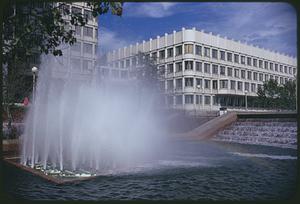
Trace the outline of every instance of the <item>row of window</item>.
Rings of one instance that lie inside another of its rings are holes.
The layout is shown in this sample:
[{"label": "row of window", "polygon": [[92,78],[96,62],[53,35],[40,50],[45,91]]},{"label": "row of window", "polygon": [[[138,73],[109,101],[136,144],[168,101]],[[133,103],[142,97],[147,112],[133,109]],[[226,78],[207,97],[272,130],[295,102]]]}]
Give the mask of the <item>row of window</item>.
[{"label": "row of window", "polygon": [[[91,60],[84,59],[82,60],[78,58],[71,58],[70,62],[71,66],[72,69],[75,70],[79,71],[84,70],[82,71],[92,70],[93,68],[93,61]],[[81,67],[81,63],[82,61],[82,65]]]},{"label": "row of window", "polygon": [[[209,74],[213,74],[223,76],[233,77],[238,78],[251,80],[262,81],[268,81],[266,80],[273,79],[278,80],[279,76],[272,75],[265,73],[260,73],[252,71],[241,70],[237,68],[227,67],[219,65],[213,64],[205,63],[199,62],[195,62],[195,70],[193,66],[193,61],[185,61],[185,70],[195,71],[199,72],[203,72]],[[167,64],[166,73],[170,74],[182,71],[182,62],[179,62],[175,63],[175,70],[174,68],[174,64]],[[159,70],[164,70],[164,65],[159,67]],[[164,72],[161,73],[164,74]]]},{"label": "row of window", "polygon": [[[272,71],[285,73],[292,74],[296,74],[296,67],[289,67],[286,65],[276,63],[248,56],[238,54],[231,52],[216,49],[199,45],[189,44],[184,44],[184,54],[193,54],[207,57],[236,63],[261,68],[268,69]],[[178,56],[183,54],[183,45],[175,46],[175,54],[173,47],[158,51],[159,52],[152,52],[151,55],[157,57],[161,59],[169,58],[174,56]],[[133,66],[136,64],[132,62]],[[130,67],[130,61],[128,65]]]},{"label": "row of window", "polygon": [[[211,88],[215,90],[222,89],[229,89],[233,90],[257,92],[258,87],[262,86],[261,85],[261,84],[252,83],[239,81],[231,80],[218,80],[220,81],[216,80],[205,79],[199,78],[188,77],[184,78],[184,85],[186,87],[194,87],[198,89],[211,89]],[[183,79],[181,78],[175,80],[175,86],[176,90],[182,90],[183,86]],[[174,90],[174,81],[172,80],[167,80],[166,88],[169,92]],[[161,89],[164,90],[165,88],[165,83],[161,81]]]},{"label": "row of window", "polygon": [[76,52],[81,53],[82,47],[83,49],[83,53],[91,54],[92,56],[93,52],[93,44],[89,43],[75,42],[77,43],[75,43],[71,46],[71,50]]},{"label": "row of window", "polygon": [[[217,105],[217,101],[215,96],[204,95],[193,95],[187,94],[189,95],[184,95],[184,97],[181,96],[183,95],[176,95],[175,97],[175,101],[176,105],[182,105],[183,103],[183,98],[185,103],[186,104],[194,104],[194,101],[196,105],[197,104],[211,105],[211,102],[213,102],[213,105]],[[173,103],[173,97],[167,97],[167,103],[170,105],[174,104]]]},{"label": "row of window", "polygon": [[[79,26],[75,26],[75,35],[80,36],[88,37],[92,38],[96,38],[97,40],[98,36],[98,30],[96,29],[93,29],[93,27],[84,26],[84,27]],[[83,34],[82,32],[83,29]],[[92,31],[94,30],[94,32]],[[92,34],[94,33],[94,35]]]},{"label": "row of window", "polygon": [[100,74],[105,77],[119,78],[126,79],[129,77],[128,71],[123,71],[122,69],[122,71],[111,69],[101,69],[101,70]]},{"label": "row of window", "polygon": [[[74,14],[83,14],[84,16],[85,17],[90,21],[94,20],[93,19],[92,11],[85,9],[80,8],[75,6],[72,6],[71,11]],[[70,5],[64,4],[60,5],[61,14],[62,12],[63,14],[63,10],[69,10],[70,12]]]}]

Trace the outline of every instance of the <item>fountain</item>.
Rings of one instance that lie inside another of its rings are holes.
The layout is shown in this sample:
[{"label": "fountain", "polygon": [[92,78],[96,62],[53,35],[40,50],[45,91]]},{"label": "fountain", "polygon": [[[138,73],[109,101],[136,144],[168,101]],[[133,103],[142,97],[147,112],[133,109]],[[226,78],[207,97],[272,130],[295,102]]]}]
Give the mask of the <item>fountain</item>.
[{"label": "fountain", "polygon": [[214,139],[216,141],[228,142],[246,144],[251,144],[272,146],[296,149],[297,147],[297,123],[295,119],[291,118],[271,118],[273,119],[265,118],[258,119],[252,118],[246,119],[240,119],[232,125],[217,134]]},{"label": "fountain", "polygon": [[[66,68],[57,64],[57,58],[48,56],[43,58],[40,68],[39,77],[37,82],[36,99],[27,116],[25,132],[22,138],[21,164],[49,175],[63,177],[88,177],[107,173],[117,169],[128,168],[153,159],[164,146],[163,132],[160,126],[157,113],[153,111],[156,97],[148,86],[141,90],[133,80],[118,82],[106,80],[99,81],[96,73],[88,80],[83,81],[78,78],[78,74],[71,72]],[[61,68],[65,77],[53,77],[53,73],[57,73]]]}]

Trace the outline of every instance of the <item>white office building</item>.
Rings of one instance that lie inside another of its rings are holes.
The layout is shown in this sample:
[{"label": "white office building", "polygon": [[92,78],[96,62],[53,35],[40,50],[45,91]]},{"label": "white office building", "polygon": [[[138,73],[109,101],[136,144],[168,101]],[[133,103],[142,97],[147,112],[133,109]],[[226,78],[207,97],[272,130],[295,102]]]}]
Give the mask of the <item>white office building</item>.
[{"label": "white office building", "polygon": [[166,95],[166,104],[171,107],[187,109],[216,110],[221,106],[234,107],[243,107],[245,103],[245,96],[250,97],[257,96],[257,89],[266,81],[270,79],[275,79],[278,83],[283,84],[287,81],[295,79],[297,71],[297,59],[293,57],[280,53],[244,43],[202,31],[197,31],[195,28],[189,29],[182,28],[179,32],[173,31],[173,33],[162,36],[158,36],[154,39],[112,51],[107,56],[108,66],[110,70],[106,70],[106,72],[116,76],[126,78],[131,67],[135,67],[137,62],[136,55],[139,51],[157,57],[158,70],[162,70],[163,78],[161,82],[161,87],[164,91]]}]

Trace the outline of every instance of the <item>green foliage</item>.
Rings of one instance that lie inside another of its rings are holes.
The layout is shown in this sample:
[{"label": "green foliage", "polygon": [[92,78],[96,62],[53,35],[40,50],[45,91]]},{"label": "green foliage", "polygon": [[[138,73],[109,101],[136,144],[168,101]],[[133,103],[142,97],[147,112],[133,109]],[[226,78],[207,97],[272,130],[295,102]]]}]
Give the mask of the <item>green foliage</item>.
[{"label": "green foliage", "polygon": [[279,85],[276,80],[270,80],[266,82],[265,82],[262,88],[258,88],[257,92],[258,96],[256,102],[257,106],[259,107],[275,109],[282,109],[295,110],[296,108],[296,81],[288,81],[283,85]]}]

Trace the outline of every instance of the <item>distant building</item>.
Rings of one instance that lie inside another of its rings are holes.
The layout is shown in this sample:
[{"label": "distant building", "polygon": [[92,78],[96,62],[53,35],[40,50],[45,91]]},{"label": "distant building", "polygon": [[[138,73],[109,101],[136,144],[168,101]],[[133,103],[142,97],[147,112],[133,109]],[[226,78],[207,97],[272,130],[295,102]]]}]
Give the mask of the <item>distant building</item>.
[{"label": "distant building", "polygon": [[167,105],[174,108],[212,110],[218,109],[220,106],[235,107],[243,107],[245,103],[245,97],[246,93],[250,97],[255,97],[259,86],[269,79],[275,79],[278,83],[283,84],[289,80],[295,79],[297,68],[297,59],[283,54],[243,43],[201,31],[194,29],[183,29],[179,32],[173,31],[173,34],[166,34],[162,37],[158,36],[154,39],[109,52],[107,56],[108,65],[107,75],[118,76],[118,77],[127,76],[131,68],[137,65],[136,53],[143,52],[157,57],[158,69],[162,72],[163,79],[161,82],[161,87],[164,91]]}]

